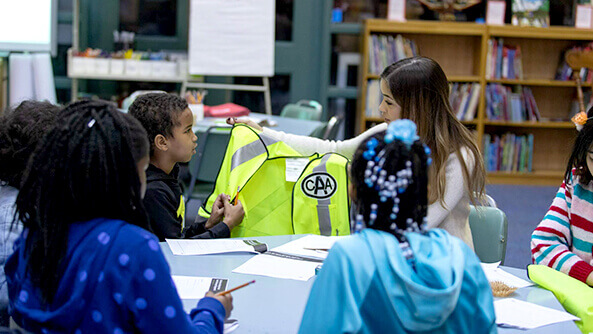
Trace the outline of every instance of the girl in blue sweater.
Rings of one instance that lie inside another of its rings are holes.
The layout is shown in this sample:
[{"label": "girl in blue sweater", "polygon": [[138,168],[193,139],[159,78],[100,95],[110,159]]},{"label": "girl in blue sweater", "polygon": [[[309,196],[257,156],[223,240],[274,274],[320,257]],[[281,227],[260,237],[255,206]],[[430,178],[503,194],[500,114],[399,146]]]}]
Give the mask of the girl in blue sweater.
[{"label": "girl in blue sweater", "polygon": [[232,298],[209,295],[201,300],[189,316],[185,313],[170,275],[170,271],[155,236],[150,233],[142,200],[146,185],[145,171],[149,162],[147,134],[137,120],[116,110],[109,103],[85,101],[70,104],[59,115],[60,122],[43,139],[31,158],[16,202],[18,217],[26,227],[15,245],[15,253],[8,259],[5,269],[8,285],[11,315],[18,325],[28,331],[50,333],[163,333],[173,331],[179,333],[222,333],[224,320],[232,308]]}]

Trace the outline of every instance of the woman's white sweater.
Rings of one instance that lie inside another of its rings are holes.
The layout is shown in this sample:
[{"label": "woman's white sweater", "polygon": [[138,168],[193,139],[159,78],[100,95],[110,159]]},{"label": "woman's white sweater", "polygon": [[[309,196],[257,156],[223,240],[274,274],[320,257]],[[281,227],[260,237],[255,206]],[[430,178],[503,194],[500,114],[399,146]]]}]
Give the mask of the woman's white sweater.
[{"label": "woman's white sweater", "polygon": [[[444,207],[439,200],[429,205],[427,217],[429,228],[441,228],[462,240],[473,249],[473,243],[468,220],[470,209],[469,195],[465,189],[465,182],[461,164],[456,154],[452,153],[448,158],[446,168],[446,183]],[[320,153],[335,152],[343,155],[351,159],[359,145],[366,139],[371,136],[387,129],[387,124],[383,123],[369,129],[358,136],[344,141],[337,141],[323,140],[311,137],[295,135],[264,128],[264,132],[286,143],[303,155],[310,155],[314,153]],[[474,167],[474,162],[469,150],[463,149],[461,153],[471,172]]]}]

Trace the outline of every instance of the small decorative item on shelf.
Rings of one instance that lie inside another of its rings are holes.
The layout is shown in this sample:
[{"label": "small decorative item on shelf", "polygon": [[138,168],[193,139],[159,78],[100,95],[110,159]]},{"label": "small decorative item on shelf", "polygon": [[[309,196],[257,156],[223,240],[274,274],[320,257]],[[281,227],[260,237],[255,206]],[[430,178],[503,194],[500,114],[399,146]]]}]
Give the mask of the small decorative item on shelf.
[{"label": "small decorative item on shelf", "polygon": [[419,2],[427,6],[431,10],[436,11],[439,15],[439,20],[448,21],[455,21],[455,11],[461,11],[478,4],[481,3],[481,0],[419,0]]},{"label": "small decorative item on shelf", "polygon": [[512,0],[512,19],[511,21],[513,25],[522,26],[545,27],[550,27],[550,18],[549,14],[550,2],[549,0]]},{"label": "small decorative item on shelf", "polygon": [[585,68],[592,69],[593,67],[593,51],[588,47],[584,49],[574,49],[570,50],[565,54],[565,58],[566,62],[573,70],[573,75],[576,81],[577,85],[577,94],[579,105],[580,112],[586,112],[584,102],[581,80],[581,69]]}]

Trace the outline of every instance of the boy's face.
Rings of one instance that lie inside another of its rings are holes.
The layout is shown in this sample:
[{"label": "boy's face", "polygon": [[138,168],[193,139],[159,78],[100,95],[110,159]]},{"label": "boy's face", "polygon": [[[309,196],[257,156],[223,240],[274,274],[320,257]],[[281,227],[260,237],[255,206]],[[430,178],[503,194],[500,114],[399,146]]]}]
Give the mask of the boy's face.
[{"label": "boy's face", "polygon": [[194,154],[196,153],[197,141],[197,137],[192,130],[193,124],[193,115],[189,108],[186,108],[178,118],[178,125],[174,126],[172,130],[173,134],[173,137],[167,139],[169,147],[169,152],[173,160],[177,162],[189,162]]}]

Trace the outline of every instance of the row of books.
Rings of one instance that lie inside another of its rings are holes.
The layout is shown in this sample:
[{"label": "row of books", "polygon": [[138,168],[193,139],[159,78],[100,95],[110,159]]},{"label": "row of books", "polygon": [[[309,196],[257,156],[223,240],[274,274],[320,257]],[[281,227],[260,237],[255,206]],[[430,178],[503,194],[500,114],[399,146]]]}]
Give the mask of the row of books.
[{"label": "row of books", "polygon": [[398,35],[394,37],[391,35],[371,35],[369,42],[369,72],[375,74],[380,74],[384,68],[397,61],[402,59],[419,55],[419,53],[415,42]]},{"label": "row of books", "polygon": [[488,40],[488,48],[486,70],[486,78],[491,79],[523,79],[522,55],[520,45],[505,45],[502,37],[497,39],[492,38]]},{"label": "row of books", "polygon": [[450,95],[450,103],[453,111],[459,120],[466,121],[471,121],[476,117],[481,85],[478,83],[456,83],[451,84]]},{"label": "row of books", "polygon": [[506,133],[501,136],[496,135],[484,134],[483,141],[485,167],[487,171],[491,172],[495,171],[518,172],[532,172],[534,138],[533,134],[521,135],[510,133]]},{"label": "row of books", "polygon": [[[573,80],[573,69],[565,62],[567,61],[563,61],[558,68],[555,78],[555,80],[568,81]],[[580,73],[579,71],[580,77],[582,82],[586,82],[589,83],[593,82],[593,70],[586,68],[581,68]]]},{"label": "row of books", "polygon": [[520,122],[529,121],[539,121],[541,117],[536,101],[530,88],[518,85],[511,87],[493,83],[486,86],[486,111],[488,120],[494,120]]}]

